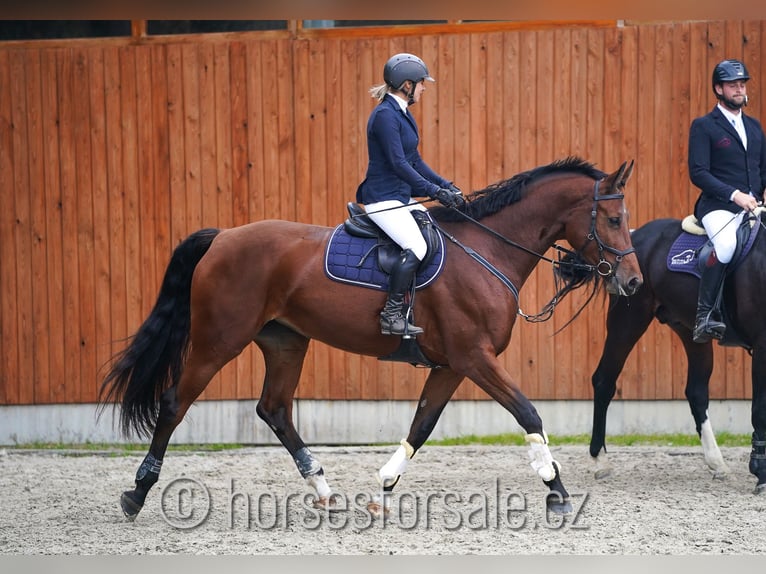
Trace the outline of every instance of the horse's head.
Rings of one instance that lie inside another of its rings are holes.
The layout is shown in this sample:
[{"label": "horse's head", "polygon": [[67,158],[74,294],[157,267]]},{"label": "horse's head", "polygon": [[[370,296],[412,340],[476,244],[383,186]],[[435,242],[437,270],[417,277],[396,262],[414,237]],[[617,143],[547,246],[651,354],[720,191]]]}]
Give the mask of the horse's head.
[{"label": "horse's head", "polygon": [[623,163],[618,170],[601,180],[596,182],[593,188],[592,205],[590,212],[589,230],[584,234],[586,238],[583,243],[583,223],[572,225],[567,234],[567,240],[588,263],[595,266],[595,270],[604,281],[608,292],[621,295],[633,295],[644,281],[632,244],[628,224],[628,213],[624,203],[624,188],[632,173],[634,162]]}]

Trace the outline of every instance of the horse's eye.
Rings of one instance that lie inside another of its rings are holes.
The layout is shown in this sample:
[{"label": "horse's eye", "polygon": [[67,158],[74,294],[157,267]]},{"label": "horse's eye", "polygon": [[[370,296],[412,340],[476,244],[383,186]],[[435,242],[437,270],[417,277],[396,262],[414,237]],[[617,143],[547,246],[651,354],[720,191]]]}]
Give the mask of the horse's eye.
[{"label": "horse's eye", "polygon": [[619,215],[614,217],[609,217],[608,220],[609,225],[613,227],[618,227],[621,225],[622,219]]}]

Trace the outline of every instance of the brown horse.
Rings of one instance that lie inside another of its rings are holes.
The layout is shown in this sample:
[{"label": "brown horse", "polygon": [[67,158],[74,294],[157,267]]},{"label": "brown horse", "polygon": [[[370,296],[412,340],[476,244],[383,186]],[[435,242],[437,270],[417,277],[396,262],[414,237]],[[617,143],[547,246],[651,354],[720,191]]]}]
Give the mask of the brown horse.
[{"label": "brown horse", "polygon": [[[171,434],[214,375],[254,340],[265,359],[265,380],[257,411],[292,456],[303,478],[317,491],[317,505],[327,504],[331,493],[322,468],[300,437],[292,422],[292,403],[311,338],[349,352],[380,357],[396,352],[403,338],[380,335],[378,316],[386,295],[382,292],[330,281],[324,272],[324,253],[333,228],[269,219],[226,230],[205,229],[193,233],[176,248],[169,263],[156,304],[127,347],[117,357],[103,383],[101,409],[111,400],[121,404],[122,431],[153,436],[148,453],[137,472],[134,490],[123,493],[120,505],[130,520],[138,514],[152,485],[156,483]],[[428,375],[408,436],[377,476],[386,494],[390,493],[412,456],[427,440],[443,409],[466,376],[509,411],[527,433],[531,464],[551,491],[547,496],[549,510],[565,513],[572,509],[538,412],[497,358],[507,346],[518,311],[517,291],[556,240],[565,239],[594,276],[600,274],[610,291],[632,295],[643,281],[630,238],[622,192],[632,172],[632,162],[608,176],[580,158],[567,158],[520,174],[472,194],[463,209],[431,208],[439,232],[449,239],[442,274],[417,295],[418,322],[426,331],[416,339],[425,360],[436,366]]]}]

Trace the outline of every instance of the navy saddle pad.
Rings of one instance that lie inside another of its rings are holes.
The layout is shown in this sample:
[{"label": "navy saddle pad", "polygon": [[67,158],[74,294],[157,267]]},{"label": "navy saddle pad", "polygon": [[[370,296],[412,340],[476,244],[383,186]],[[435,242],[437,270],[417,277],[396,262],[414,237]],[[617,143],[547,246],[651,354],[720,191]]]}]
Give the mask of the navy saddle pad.
[{"label": "navy saddle pad", "polygon": [[671,271],[683,272],[692,274],[699,278],[701,277],[698,261],[698,255],[703,245],[707,242],[708,238],[706,235],[696,235],[682,231],[670,248],[667,258],[667,268]]},{"label": "navy saddle pad", "polygon": [[[342,223],[336,227],[328,243],[325,254],[325,272],[330,279],[340,282],[384,291],[388,290],[388,275],[381,270],[378,261],[378,239],[353,236],[347,233]],[[443,236],[438,233],[438,244],[434,256],[425,269],[419,270],[416,276],[416,289],[421,289],[433,282],[443,269],[445,252]]]},{"label": "navy saddle pad", "polygon": [[[671,246],[667,258],[667,270],[688,273],[701,278],[699,255],[708,240],[707,235],[697,235],[682,231]],[[754,225],[748,229],[747,220],[738,231],[738,244],[730,267],[729,274],[744,259],[752,247],[760,226],[760,215]]]}]

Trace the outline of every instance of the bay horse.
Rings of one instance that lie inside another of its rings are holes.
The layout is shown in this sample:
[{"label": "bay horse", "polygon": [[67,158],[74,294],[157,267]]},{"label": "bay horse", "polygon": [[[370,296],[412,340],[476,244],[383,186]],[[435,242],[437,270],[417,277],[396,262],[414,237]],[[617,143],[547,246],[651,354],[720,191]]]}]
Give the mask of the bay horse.
[{"label": "bay horse", "polygon": [[[385,293],[329,280],[322,263],[333,228],[280,220],[263,220],[228,229],[204,229],[193,233],[176,247],[168,265],[154,308],[123,350],[115,355],[100,388],[100,410],[110,401],[121,407],[120,420],[124,434],[152,435],[149,451],[137,471],[134,489],[121,495],[121,508],[129,520],[137,517],[151,488],[157,481],[171,434],[214,375],[254,340],[265,360],[265,381],[256,410],[289,452],[306,483],[316,491],[315,505],[327,508],[332,493],[322,467],[300,437],[292,421],[292,403],[311,338],[348,352],[379,357],[394,353],[403,338],[380,334],[378,317]],[[562,482],[558,464],[553,460],[540,416],[497,357],[508,345],[519,307],[516,288],[523,285],[547,249],[560,239],[566,240],[594,273],[600,273],[613,291],[632,295],[643,281],[631,243],[623,191],[633,169],[633,162],[608,175],[580,158],[570,157],[529,170],[470,195],[464,208],[429,208],[439,232],[448,238],[444,268],[438,278],[417,295],[418,322],[426,331],[416,339],[423,356],[432,364],[407,437],[376,476],[384,491],[389,494],[410,460],[427,439],[459,384],[466,376],[509,411],[527,433],[531,465],[551,491],[546,496],[549,510],[561,513],[572,512],[571,500]]]},{"label": "bay horse", "polygon": [[[636,250],[644,280],[643,286],[631,297],[610,296],[606,321],[607,333],[600,360],[592,376],[594,395],[593,423],[589,450],[594,462],[596,478],[602,478],[612,472],[606,456],[606,428],[607,410],[616,390],[616,382],[631,351],[654,319],[669,326],[682,342],[687,361],[687,374],[685,392],[703,449],[704,458],[714,477],[723,478],[729,471],[720,451],[708,415],[709,383],[714,363],[713,341],[694,343],[692,336],[695,319],[699,279],[694,274],[670,270],[669,264],[686,263],[680,260],[672,261],[671,247],[682,233],[682,221],[677,219],[657,219],[649,222],[632,232],[632,241]],[[733,271],[725,280],[722,297],[727,329],[721,345],[743,347],[752,355],[752,396],[751,415],[753,429],[749,471],[757,477],[756,494],[766,492],[766,305],[766,296],[762,296],[766,278],[766,239],[764,231],[757,232],[761,223],[760,214],[751,216],[756,224],[750,236],[752,243],[745,257],[729,264]],[[709,242],[704,247],[711,249]]]}]

